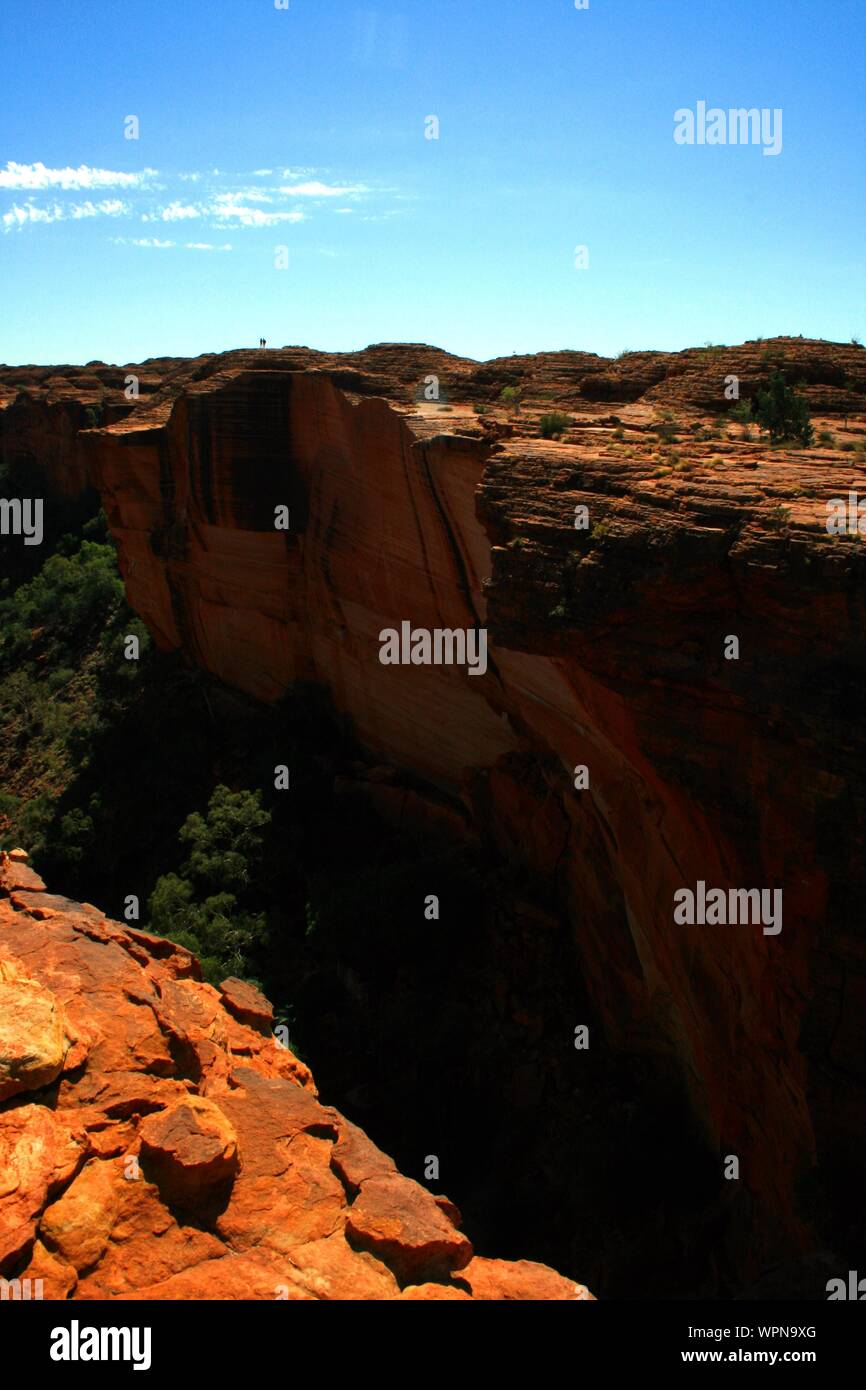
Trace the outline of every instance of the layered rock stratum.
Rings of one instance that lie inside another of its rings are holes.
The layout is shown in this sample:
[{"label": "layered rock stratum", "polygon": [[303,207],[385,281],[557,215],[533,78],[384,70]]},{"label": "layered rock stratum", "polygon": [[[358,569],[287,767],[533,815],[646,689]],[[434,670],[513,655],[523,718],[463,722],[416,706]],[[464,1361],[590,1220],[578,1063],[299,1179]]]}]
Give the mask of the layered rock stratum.
[{"label": "layered rock stratum", "polygon": [[[866,353],[861,346],[777,339],[673,354],[632,352],[614,361],[569,351],[476,364],[424,346],[384,345],[341,357],[298,349],[235,353],[119,369],[20,369],[4,371],[6,453],[36,459],[60,491],[88,482],[98,489],[117,543],[128,597],[158,642],[260,701],[276,701],[299,680],[324,688],[371,756],[406,773],[406,782],[379,780],[364,790],[381,812],[488,842],[549,886],[570,921],[575,954],[613,1045],[677,1070],[720,1164],[734,1154],[750,1205],[747,1263],[811,1248],[799,1185],[818,1159],[829,1175],[863,1171],[865,955],[855,907],[863,893],[866,792],[859,704],[864,674],[864,551],[861,533],[827,534],[827,502],[866,494]],[[732,377],[747,399],[779,364],[801,385],[820,432],[813,448],[775,447],[723,416]],[[783,889],[784,929],[773,937],[752,926],[677,925],[673,895],[702,881],[711,887]],[[490,664],[482,677],[453,666],[383,666],[379,634],[408,620],[416,629],[487,629]],[[117,418],[78,434],[67,463],[44,446],[38,421],[83,399],[83,376]],[[539,438],[540,416],[555,408],[571,417],[560,440]],[[126,403],[119,382],[140,371],[142,397]],[[521,392],[519,410],[500,401],[504,386]],[[277,507],[289,508],[289,530],[274,529]],[[739,659],[725,659],[730,637],[739,640]]]},{"label": "layered rock stratum", "polygon": [[526,1300],[591,1300],[588,1290],[541,1264],[476,1256],[452,1203],[398,1172],[393,1161],[335,1109],[320,1102],[309,1070],[274,1036],[271,1006],[253,987],[233,979],[216,988],[203,982],[197,960],[182,947],[106,919],[97,909],[49,893],[21,856],[0,855],[0,1272],[4,1295],[57,1299]]}]

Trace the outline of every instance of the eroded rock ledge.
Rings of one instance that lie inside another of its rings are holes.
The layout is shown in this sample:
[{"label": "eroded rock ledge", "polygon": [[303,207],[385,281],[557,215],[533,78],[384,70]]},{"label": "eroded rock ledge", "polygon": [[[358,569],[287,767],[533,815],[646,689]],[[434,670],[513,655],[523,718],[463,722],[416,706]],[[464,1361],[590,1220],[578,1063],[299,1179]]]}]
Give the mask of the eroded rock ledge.
[{"label": "eroded rock ledge", "polygon": [[95,908],[49,894],[22,856],[0,858],[0,1278],[40,1281],[45,1299],[448,1299],[591,1300],[589,1291],[540,1264],[477,1257],[452,1203],[400,1174],[391,1160],[336,1110],[319,1102],[310,1071],[270,1033],[271,1007],[252,987],[228,980],[219,990],[201,981],[197,960],[182,948],[109,920]]}]

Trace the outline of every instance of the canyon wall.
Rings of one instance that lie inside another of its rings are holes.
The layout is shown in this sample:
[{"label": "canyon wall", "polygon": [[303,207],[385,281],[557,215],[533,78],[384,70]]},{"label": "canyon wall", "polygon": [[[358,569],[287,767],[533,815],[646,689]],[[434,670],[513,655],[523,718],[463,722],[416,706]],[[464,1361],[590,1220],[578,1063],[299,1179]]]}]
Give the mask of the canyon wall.
[{"label": "canyon wall", "polygon": [[[454,381],[449,412],[377,394],[379,381],[341,387],[327,369],[232,363],[95,436],[93,470],[119,549],[129,598],[159,641],[259,699],[275,700],[298,679],[324,686],[370,752],[404,769],[536,874],[555,881],[570,911],[577,958],[616,1046],[675,1058],[719,1155],[736,1154],[769,1242],[804,1240],[793,1194],[822,1134],[840,1145],[862,1120],[862,958],[846,897],[862,879],[863,782],[854,697],[863,675],[863,551],[857,540],[827,536],[823,501],[866,479],[844,459],[748,448],[711,461],[712,445],[693,451],[687,473],[609,452],[610,436],[557,444],[530,437],[527,413],[498,440],[470,408],[465,380]],[[489,628],[489,669],[381,665],[379,633],[406,620],[421,628]],[[782,933],[766,936],[759,925],[677,925],[673,894],[701,880],[709,886],[784,890]],[[290,507],[290,530],[274,530],[275,507]],[[726,638],[739,638],[739,660],[724,659]],[[576,507],[588,507],[590,529],[575,529]],[[576,767],[588,768],[588,788],[573,787]],[[424,355],[416,353],[415,380],[425,378]]]},{"label": "canyon wall", "polygon": [[[864,349],[782,341],[686,355],[632,354],[617,364],[565,352],[478,366],[422,347],[373,349],[341,359],[300,352],[237,353],[189,365],[123,419],[85,436],[88,475],[99,490],[118,549],[128,597],[159,643],[261,701],[276,701],[297,681],[321,686],[370,754],[411,774],[412,795],[383,783],[369,788],[379,807],[486,840],[550,888],[569,917],[576,959],[613,1045],[679,1074],[720,1160],[735,1154],[751,1210],[748,1260],[755,1271],[782,1252],[808,1251],[812,1238],[798,1188],[817,1159],[831,1179],[863,1170],[865,958],[856,906],[864,881],[863,735],[856,715],[864,672],[864,553],[860,536],[828,536],[825,501],[865,487],[862,442],[846,454],[835,440],[800,452],[724,435],[699,413],[718,404],[730,371],[757,385],[774,353],[799,364],[810,402],[863,441]],[[491,642],[485,675],[454,666],[382,665],[379,634],[406,619],[416,628],[487,628]],[[708,888],[782,889],[783,930],[765,935],[760,924],[677,924],[673,895],[704,880]],[[657,422],[670,407],[693,413],[694,431],[680,451],[660,449]],[[539,417],[553,405],[575,412],[563,441],[539,439]],[[504,383],[523,390],[521,411],[490,408]],[[438,404],[424,397],[432,373],[442,388]],[[278,506],[289,507],[289,530],[274,529]],[[576,768],[586,767],[588,786],[574,787]]]}]

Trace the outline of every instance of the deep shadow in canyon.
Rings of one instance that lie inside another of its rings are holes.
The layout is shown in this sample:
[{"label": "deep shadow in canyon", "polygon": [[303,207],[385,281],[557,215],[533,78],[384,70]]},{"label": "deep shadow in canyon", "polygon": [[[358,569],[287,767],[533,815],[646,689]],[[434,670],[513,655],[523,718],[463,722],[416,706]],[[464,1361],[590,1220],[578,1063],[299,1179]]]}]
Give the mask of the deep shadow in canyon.
[{"label": "deep shadow in canyon", "polygon": [[[666,1059],[612,1055],[575,964],[567,918],[548,887],[506,864],[490,845],[447,834],[409,835],[375,810],[370,791],[385,788],[395,801],[416,790],[390,769],[371,767],[318,691],[302,688],[276,708],[261,707],[174,659],[149,651],[142,662],[134,694],[99,731],[79,772],[55,805],[36,864],[58,893],[93,902],[121,921],[128,893],[145,904],[159,875],[175,869],[180,857],[177,834],[187,815],[205,807],[215,785],[261,790],[271,821],[251,900],[268,918],[268,944],[250,969],[288,1025],[292,1047],[312,1066],[322,1098],[362,1126],[406,1173],[456,1202],[479,1250],[496,1257],[537,1259],[588,1283],[601,1298],[740,1297],[755,1281],[748,1264],[752,1207],[743,1185],[726,1183]],[[71,857],[61,829],[74,808],[90,807],[93,832]],[[800,1286],[800,1266],[770,1278],[770,1296],[821,1296]],[[291,790],[274,791],[274,766],[291,767]],[[439,919],[424,916],[430,894],[439,898]],[[575,1029],[589,1029],[589,1047],[575,1048]],[[438,1160],[438,1177],[425,1178],[432,1157]],[[820,1217],[827,1200],[818,1194],[814,1204]]]}]

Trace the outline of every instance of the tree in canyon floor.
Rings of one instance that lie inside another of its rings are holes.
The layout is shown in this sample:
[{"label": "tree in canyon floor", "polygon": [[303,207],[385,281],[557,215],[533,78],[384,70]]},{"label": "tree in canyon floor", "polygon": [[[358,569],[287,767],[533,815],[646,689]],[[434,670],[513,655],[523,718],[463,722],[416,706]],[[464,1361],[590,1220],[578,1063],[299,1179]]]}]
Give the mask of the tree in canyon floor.
[{"label": "tree in canyon floor", "polygon": [[150,930],[190,949],[200,960],[205,978],[216,985],[230,975],[248,977],[267,937],[266,914],[254,910],[257,894],[257,872],[263,856],[264,835],[272,816],[261,807],[261,792],[233,791],[221,784],[213,790],[205,816],[197,811],[187,818],[178,835],[188,854],[179,871],[160,876],[149,899]]}]

